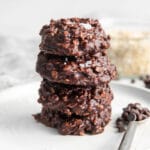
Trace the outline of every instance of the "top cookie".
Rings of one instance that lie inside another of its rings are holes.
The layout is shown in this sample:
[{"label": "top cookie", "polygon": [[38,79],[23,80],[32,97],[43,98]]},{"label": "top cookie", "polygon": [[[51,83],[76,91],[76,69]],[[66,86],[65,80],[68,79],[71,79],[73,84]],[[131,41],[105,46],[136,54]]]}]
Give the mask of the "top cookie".
[{"label": "top cookie", "polygon": [[98,20],[91,19],[87,18],[86,19],[80,18],[68,18],[70,19],[51,20],[49,25],[46,25],[41,29],[40,34],[42,38],[41,45],[40,43],[40,48],[41,50],[51,54],[59,55],[72,56],[82,56],[88,53],[89,54],[91,55],[100,52],[104,55],[106,54],[106,49],[108,49],[110,45],[109,43],[110,37],[106,35],[100,24]]}]

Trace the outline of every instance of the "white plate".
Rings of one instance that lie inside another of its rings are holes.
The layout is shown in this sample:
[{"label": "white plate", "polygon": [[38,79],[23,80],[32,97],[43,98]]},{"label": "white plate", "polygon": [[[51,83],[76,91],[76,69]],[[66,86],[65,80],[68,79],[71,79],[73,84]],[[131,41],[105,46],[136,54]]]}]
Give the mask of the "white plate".
[{"label": "white plate", "polygon": [[116,127],[115,129],[114,124],[115,119],[119,116],[122,111],[122,108],[126,106],[129,102],[139,102],[145,106],[150,107],[150,94],[148,90],[141,89],[126,85],[119,84],[114,82],[111,86],[113,90],[115,97],[112,104],[113,109],[112,116],[112,120],[106,128],[104,133],[92,136],[88,135],[84,136],[65,136],[59,135],[55,129],[46,127],[42,124],[38,123],[33,119],[32,115],[40,111],[40,106],[37,102],[38,94],[39,83],[34,83],[26,85],[15,87],[7,90],[0,93],[0,149],[3,150],[11,150],[9,149],[16,150],[117,150],[119,144],[123,135],[124,134],[117,133]]}]

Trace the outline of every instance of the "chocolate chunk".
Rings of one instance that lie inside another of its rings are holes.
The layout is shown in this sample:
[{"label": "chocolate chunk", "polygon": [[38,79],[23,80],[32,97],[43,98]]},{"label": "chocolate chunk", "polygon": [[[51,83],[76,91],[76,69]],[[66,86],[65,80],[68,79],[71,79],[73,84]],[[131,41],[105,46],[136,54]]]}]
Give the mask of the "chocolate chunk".
[{"label": "chocolate chunk", "polygon": [[128,121],[135,121],[136,119],[136,114],[132,113],[129,113],[127,117]]},{"label": "chocolate chunk", "polygon": [[124,124],[124,122],[122,118],[118,118],[116,121],[116,127],[117,127],[119,132],[124,132],[126,130]]}]

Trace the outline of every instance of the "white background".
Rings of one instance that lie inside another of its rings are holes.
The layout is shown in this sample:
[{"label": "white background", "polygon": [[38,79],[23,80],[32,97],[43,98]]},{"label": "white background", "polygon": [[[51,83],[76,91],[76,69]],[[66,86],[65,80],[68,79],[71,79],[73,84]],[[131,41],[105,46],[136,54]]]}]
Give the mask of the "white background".
[{"label": "white background", "polygon": [[50,18],[70,17],[74,16],[81,17],[91,17],[89,16],[96,17],[101,19],[112,18],[119,18],[127,20],[137,20],[142,22],[144,20],[150,20],[150,0],[0,0],[0,33],[9,34],[11,33],[15,35],[27,35],[36,36],[36,35],[43,24],[45,24],[49,22]]}]

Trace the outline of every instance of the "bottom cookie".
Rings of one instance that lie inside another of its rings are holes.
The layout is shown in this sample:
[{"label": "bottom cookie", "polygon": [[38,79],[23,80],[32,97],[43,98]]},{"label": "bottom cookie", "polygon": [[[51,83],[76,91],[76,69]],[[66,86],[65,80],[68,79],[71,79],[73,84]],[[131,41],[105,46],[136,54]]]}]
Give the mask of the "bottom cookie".
[{"label": "bottom cookie", "polygon": [[92,115],[82,117],[80,116],[75,115],[67,116],[59,112],[51,111],[50,109],[43,107],[41,113],[34,115],[34,117],[37,121],[42,123],[47,126],[57,128],[60,134],[67,135],[84,135],[85,133],[92,134],[96,134],[101,133],[104,131],[104,127],[107,125],[110,120],[111,116],[111,106],[107,106],[105,109],[98,114],[90,114]]}]

